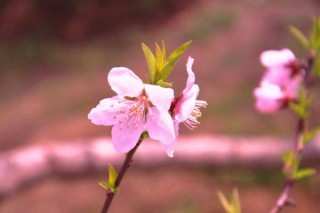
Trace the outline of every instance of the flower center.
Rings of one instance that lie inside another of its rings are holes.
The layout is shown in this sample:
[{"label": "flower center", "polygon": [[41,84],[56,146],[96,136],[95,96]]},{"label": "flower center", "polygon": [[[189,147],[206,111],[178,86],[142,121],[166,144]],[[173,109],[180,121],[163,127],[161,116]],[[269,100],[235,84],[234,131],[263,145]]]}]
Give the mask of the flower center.
[{"label": "flower center", "polygon": [[122,110],[118,111],[118,114],[122,114],[121,119],[119,119],[119,122],[120,128],[126,127],[127,128],[133,127],[133,128],[137,129],[139,125],[140,125],[146,122],[146,115],[150,107],[149,105],[149,101],[145,93],[143,92],[140,96],[133,98],[125,98],[124,102],[125,106]]}]

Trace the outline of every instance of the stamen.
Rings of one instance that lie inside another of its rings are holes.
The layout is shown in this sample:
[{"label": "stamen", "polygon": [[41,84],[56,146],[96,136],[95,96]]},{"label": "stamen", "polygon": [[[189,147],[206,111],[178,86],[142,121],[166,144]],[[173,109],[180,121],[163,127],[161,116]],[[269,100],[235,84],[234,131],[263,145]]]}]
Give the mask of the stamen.
[{"label": "stamen", "polygon": [[201,111],[200,110],[201,107],[205,108],[207,106],[207,102],[205,101],[200,100],[196,100],[195,105],[188,119],[183,122],[188,129],[192,130],[196,128],[200,123],[197,119],[201,117],[202,115]]},{"label": "stamen", "polygon": [[127,108],[123,108],[116,113],[118,114],[125,115],[119,121],[119,125],[129,128],[131,127],[137,129],[139,124],[146,121],[146,115],[150,108],[147,97],[143,94],[142,95],[136,98],[132,99],[127,99],[123,101]]}]

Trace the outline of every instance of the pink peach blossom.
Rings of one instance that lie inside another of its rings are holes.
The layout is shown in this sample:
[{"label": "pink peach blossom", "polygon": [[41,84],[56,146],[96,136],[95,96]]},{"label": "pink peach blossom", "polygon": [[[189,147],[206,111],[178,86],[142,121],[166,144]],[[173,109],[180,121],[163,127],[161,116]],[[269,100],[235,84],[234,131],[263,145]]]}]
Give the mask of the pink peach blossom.
[{"label": "pink peach blossom", "polygon": [[262,82],[260,86],[254,90],[254,95],[256,99],[256,101],[255,106],[258,111],[265,113],[273,113],[279,110],[282,106],[282,102],[284,99],[285,95],[281,90],[281,89],[278,85],[272,84],[268,82]]},{"label": "pink peach blossom", "polygon": [[[168,111],[174,96],[173,94],[173,90],[169,88],[165,88],[155,85],[144,84],[140,78],[133,73],[130,69],[123,67],[112,68],[108,75],[108,81],[111,88],[117,95],[110,98],[103,99],[96,107],[92,109],[88,115],[88,117],[93,124],[108,126],[113,125],[112,132],[112,142],[116,151],[123,153],[127,152],[134,148],[138,141],[140,136],[144,131],[148,131],[150,138],[160,141],[166,147],[171,145],[175,139],[174,127],[172,119]],[[170,151],[167,155],[171,156]]]},{"label": "pink peach blossom", "polygon": [[299,65],[298,61],[295,57],[293,53],[288,49],[284,49],[282,50],[271,50],[265,51],[261,54],[260,59],[261,64],[266,67],[266,71],[262,78],[261,82],[259,87],[254,90],[254,95],[256,99],[256,103],[255,105],[257,110],[263,113],[272,113],[286,106],[288,101],[291,101],[297,98],[298,96],[300,86],[303,79],[303,74],[302,70]]},{"label": "pink peach blossom", "polygon": [[[189,129],[193,129],[201,123],[197,119],[201,117],[201,113],[200,108],[207,106],[207,102],[202,100],[197,100],[199,93],[199,87],[195,82],[195,76],[192,70],[192,67],[194,60],[193,58],[189,57],[186,67],[187,68],[188,76],[186,86],[181,95],[174,100],[171,107],[172,115],[174,122],[175,126],[175,130],[176,138],[178,135],[179,125],[182,121]],[[167,147],[167,150],[170,150],[170,147]],[[173,153],[173,149],[171,147],[172,151]]]}]

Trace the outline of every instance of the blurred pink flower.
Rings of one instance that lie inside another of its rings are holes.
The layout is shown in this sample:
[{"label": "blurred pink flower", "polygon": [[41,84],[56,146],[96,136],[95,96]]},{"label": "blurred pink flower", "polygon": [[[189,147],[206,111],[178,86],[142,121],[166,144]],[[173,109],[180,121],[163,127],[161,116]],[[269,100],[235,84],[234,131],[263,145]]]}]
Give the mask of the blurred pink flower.
[{"label": "blurred pink flower", "polygon": [[[173,90],[169,88],[164,88],[154,85],[144,84],[140,78],[133,73],[130,69],[124,67],[112,68],[108,75],[108,81],[111,88],[117,95],[110,98],[103,99],[96,107],[91,110],[88,117],[93,124],[106,126],[113,125],[112,132],[112,142],[116,151],[123,153],[130,151],[137,143],[142,132],[148,131],[150,138],[157,140],[167,147],[171,145],[175,139],[174,127],[172,119],[168,111],[174,96],[173,94]],[[167,155],[171,156],[169,151]]]},{"label": "blurred pink flower", "polygon": [[263,77],[262,81],[267,81],[271,83],[286,87],[287,84],[290,84],[291,80],[300,69],[298,65],[298,62],[293,53],[288,49],[285,49],[281,50],[271,50],[265,51],[261,54],[260,59],[261,64],[267,68],[266,72],[264,76]]},{"label": "blurred pink flower", "polygon": [[255,105],[257,110],[263,113],[272,113],[286,106],[288,102],[297,98],[300,86],[303,79],[303,74],[298,61],[295,57],[293,53],[288,49],[284,49],[282,50],[271,50],[265,51],[261,54],[260,59],[262,65],[266,67],[266,72],[263,77],[261,81],[260,86],[254,90],[254,95],[256,99],[256,103]]},{"label": "blurred pink flower", "polygon": [[254,95],[256,99],[256,101],[255,106],[258,111],[265,113],[271,113],[275,112],[281,108],[282,106],[282,100],[283,100],[285,96],[283,92],[281,90],[279,86],[270,83],[265,81],[261,83],[260,87],[259,87],[254,90]]},{"label": "blurred pink flower", "polygon": [[[193,129],[201,123],[197,119],[201,117],[201,113],[200,108],[207,106],[207,102],[202,100],[196,100],[199,93],[199,87],[195,82],[195,76],[192,70],[192,67],[194,60],[193,58],[189,57],[186,67],[187,68],[188,76],[186,86],[181,95],[174,100],[171,106],[172,116],[174,121],[176,138],[178,135],[179,125],[182,121],[189,129]],[[168,146],[167,149],[171,149]]]}]

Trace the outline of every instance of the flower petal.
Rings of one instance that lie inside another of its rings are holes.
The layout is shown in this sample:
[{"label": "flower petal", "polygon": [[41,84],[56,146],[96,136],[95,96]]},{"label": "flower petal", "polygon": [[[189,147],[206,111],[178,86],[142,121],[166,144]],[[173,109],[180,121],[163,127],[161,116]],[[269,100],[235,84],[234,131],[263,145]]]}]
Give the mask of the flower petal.
[{"label": "flower petal", "polygon": [[284,66],[295,60],[295,57],[291,50],[287,49],[282,49],[284,50],[272,50],[264,51],[260,56],[260,60],[262,64],[266,67],[273,67],[280,66]]},{"label": "flower petal", "polygon": [[190,90],[193,85],[195,81],[195,76],[193,71],[192,70],[192,66],[194,62],[194,60],[191,56],[190,58],[189,56],[188,61],[186,66],[188,75],[186,86],[186,87],[183,92],[186,92]]},{"label": "flower petal", "polygon": [[168,111],[171,105],[171,103],[174,97],[174,93],[172,89],[170,88],[164,88],[157,85],[155,85],[145,84],[145,90],[147,94],[148,98],[154,106],[155,106],[161,111]]},{"label": "flower petal", "polygon": [[279,85],[280,86],[286,86],[289,81],[291,81],[291,76],[292,72],[290,68],[286,67],[275,67],[267,70],[265,74],[263,76],[262,81],[266,81],[270,83]]},{"label": "flower petal", "polygon": [[107,126],[115,124],[119,121],[120,117],[116,114],[124,107],[123,103],[122,105],[118,96],[114,96],[114,97],[101,100],[99,104],[89,112],[88,117],[89,121],[90,119],[93,124]]},{"label": "flower petal", "polygon": [[111,69],[108,75],[108,79],[109,85],[110,85],[112,90],[118,94],[118,95],[123,97],[126,96],[132,97],[136,97],[140,94],[143,89],[144,86],[142,80],[129,69],[124,67],[117,67]]},{"label": "flower petal", "polygon": [[297,97],[299,92],[299,89],[303,80],[303,77],[299,75],[297,76],[296,76],[290,80],[286,86],[286,92],[289,99],[293,99]]},{"label": "flower petal", "polygon": [[175,118],[176,121],[181,122],[182,122],[188,119],[194,108],[196,103],[196,99],[199,93],[199,86],[196,84],[195,83],[187,93],[183,93],[182,98],[177,104],[174,110]]},{"label": "flower petal", "polygon": [[149,112],[147,116],[146,129],[148,131],[150,138],[160,141],[163,145],[167,146],[172,144],[173,143],[175,139],[175,135],[174,130],[173,121],[170,115],[167,111],[160,111],[155,107],[151,107]]},{"label": "flower petal", "polygon": [[173,144],[171,145],[165,146],[166,152],[168,156],[172,158],[174,155],[174,151]]},{"label": "flower petal", "polygon": [[131,127],[116,125],[113,126],[112,131],[112,142],[114,147],[117,152],[124,153],[128,152],[133,148],[134,148],[138,141],[140,137],[140,136],[144,130],[144,126],[141,122],[141,124],[136,126],[135,128],[131,126]]},{"label": "flower petal", "polygon": [[281,90],[279,86],[266,82],[262,82],[260,87],[255,89],[254,91],[254,95],[256,98],[256,102],[255,106],[258,111],[265,113],[271,113],[275,112],[280,109],[280,108],[282,104],[282,100],[285,96],[283,92]]}]

